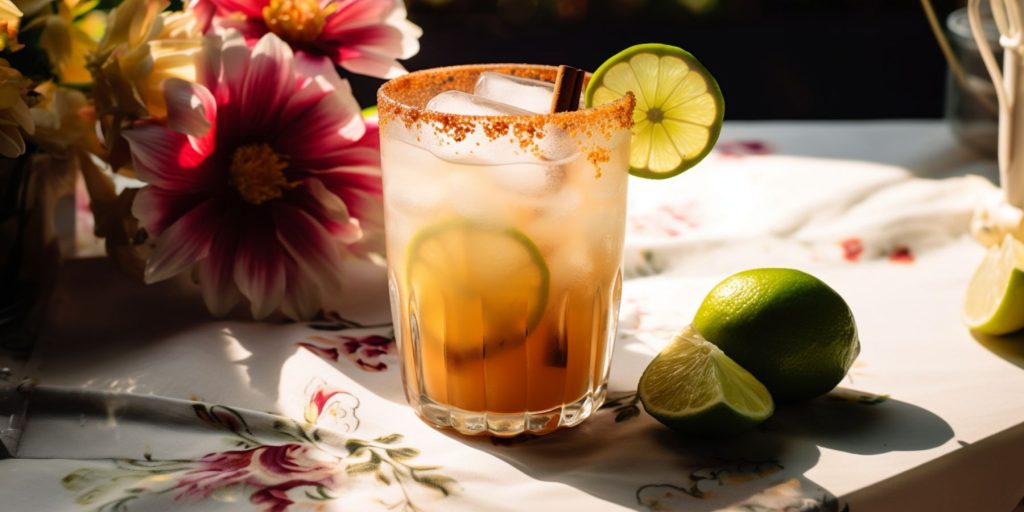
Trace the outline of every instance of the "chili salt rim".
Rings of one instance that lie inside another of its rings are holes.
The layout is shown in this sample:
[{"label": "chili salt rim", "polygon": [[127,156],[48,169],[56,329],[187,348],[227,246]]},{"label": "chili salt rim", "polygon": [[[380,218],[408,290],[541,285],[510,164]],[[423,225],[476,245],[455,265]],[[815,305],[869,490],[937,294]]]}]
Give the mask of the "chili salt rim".
[{"label": "chili salt rim", "polygon": [[[635,99],[632,93],[627,93],[624,97],[602,105],[581,110],[516,116],[508,115],[488,116],[444,113],[425,109],[425,105],[434,95],[449,90],[471,92],[479,74],[488,71],[552,82],[557,74],[557,66],[522,64],[474,64],[434,68],[413,72],[391,80],[380,87],[377,92],[379,124],[383,130],[392,121],[400,121],[409,128],[416,124],[433,127],[435,131],[459,142],[479,126],[487,137],[492,140],[511,134],[517,139],[522,147],[536,149],[536,140],[544,137],[544,126],[554,125],[570,135],[585,135],[588,139],[598,136],[609,138],[618,130],[632,128]],[[588,72],[584,79],[584,87],[592,76]]]}]

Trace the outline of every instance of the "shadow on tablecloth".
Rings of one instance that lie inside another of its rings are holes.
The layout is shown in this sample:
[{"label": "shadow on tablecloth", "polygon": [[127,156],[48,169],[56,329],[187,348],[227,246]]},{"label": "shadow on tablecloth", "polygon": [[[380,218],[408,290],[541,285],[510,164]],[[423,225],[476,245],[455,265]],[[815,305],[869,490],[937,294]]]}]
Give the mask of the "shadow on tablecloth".
[{"label": "shadow on tablecloth", "polygon": [[564,483],[606,501],[638,510],[681,510],[692,511],[737,510],[803,510],[844,511],[843,501],[804,475],[819,462],[820,447],[860,454],[923,450],[942,445],[954,436],[951,426],[935,414],[907,402],[887,398],[870,403],[825,397],[806,403],[780,407],[775,416],[760,428],[736,439],[716,440],[685,439],[671,432],[644,414],[623,415],[620,408],[601,410],[581,426],[540,437],[521,437],[508,440],[449,436],[474,448],[494,454],[536,480]]}]

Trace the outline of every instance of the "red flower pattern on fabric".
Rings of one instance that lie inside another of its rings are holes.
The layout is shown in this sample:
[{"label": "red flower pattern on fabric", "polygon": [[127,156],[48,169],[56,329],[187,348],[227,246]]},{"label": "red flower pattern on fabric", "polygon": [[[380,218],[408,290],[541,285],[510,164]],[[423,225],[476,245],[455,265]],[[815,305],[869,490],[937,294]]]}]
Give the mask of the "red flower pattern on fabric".
[{"label": "red flower pattern on fabric", "polygon": [[306,341],[298,343],[298,345],[311,351],[323,358],[337,363],[342,356],[348,359],[365,371],[377,372],[386,370],[389,366],[380,358],[397,352],[394,337],[373,334],[364,336],[338,335],[334,339],[323,336],[312,336]]},{"label": "red flower pattern on fabric", "polygon": [[264,512],[278,512],[286,510],[294,502],[287,495],[287,490],[302,486],[323,486],[331,488],[338,486],[344,477],[345,466],[340,459],[315,448],[293,443],[274,446],[260,446],[252,449],[210,453],[198,460],[198,467],[187,472],[175,487],[180,490],[177,498],[197,496],[206,498],[219,489],[234,485],[242,484],[258,489],[250,497],[250,503],[261,505]]}]

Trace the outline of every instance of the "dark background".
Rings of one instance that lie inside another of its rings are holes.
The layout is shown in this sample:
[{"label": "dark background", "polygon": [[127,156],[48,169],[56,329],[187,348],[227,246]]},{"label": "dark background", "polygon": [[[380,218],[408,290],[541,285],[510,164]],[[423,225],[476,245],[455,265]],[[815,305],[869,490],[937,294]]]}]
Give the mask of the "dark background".
[{"label": "dark background", "polygon": [[[946,65],[918,0],[409,0],[409,19],[424,29],[419,54],[403,63],[410,70],[464,63],[511,62],[569,64],[592,71],[607,58],[634,43],[657,42],[680,46],[694,54],[716,76],[726,99],[726,119],[832,119],[933,118],[942,117]],[[376,89],[382,81],[348,75],[361,105],[374,105]],[[932,0],[941,21],[964,0]]]}]

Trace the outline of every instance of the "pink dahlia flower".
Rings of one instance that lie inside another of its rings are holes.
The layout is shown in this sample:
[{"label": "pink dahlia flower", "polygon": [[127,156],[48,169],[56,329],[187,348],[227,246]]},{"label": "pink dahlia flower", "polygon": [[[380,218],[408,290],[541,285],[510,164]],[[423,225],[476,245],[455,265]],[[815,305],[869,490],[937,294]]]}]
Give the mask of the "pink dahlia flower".
[{"label": "pink dahlia flower", "polygon": [[406,12],[403,0],[192,0],[193,10],[208,27],[210,18],[218,28],[239,30],[250,43],[270,32],[275,33],[296,51],[324,57],[351,72],[381,78],[392,78],[406,72],[396,60],[409,58],[418,52],[421,29],[406,19]]},{"label": "pink dahlia flower", "polygon": [[316,313],[327,296],[341,292],[341,259],[361,239],[364,229],[382,229],[379,147],[377,130],[365,124],[349,88],[327,61],[294,58],[291,49],[274,34],[267,34],[251,50],[236,32],[222,37],[208,36],[197,65],[197,84],[171,78],[164,83],[168,110],[167,126],[144,123],[125,131],[137,176],[148,184],[137,195],[132,211],[155,240],[155,248],[145,267],[146,282],[160,281],[195,267],[208,308],[216,315],[227,313],[243,296],[250,301],[253,317],[261,318],[278,309],[293,319],[307,318]]}]

